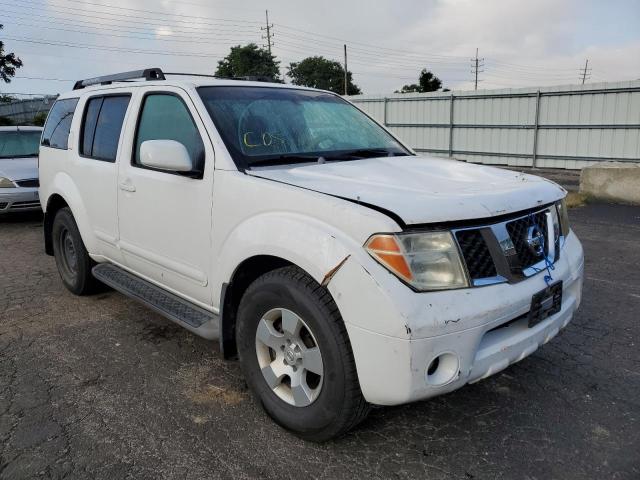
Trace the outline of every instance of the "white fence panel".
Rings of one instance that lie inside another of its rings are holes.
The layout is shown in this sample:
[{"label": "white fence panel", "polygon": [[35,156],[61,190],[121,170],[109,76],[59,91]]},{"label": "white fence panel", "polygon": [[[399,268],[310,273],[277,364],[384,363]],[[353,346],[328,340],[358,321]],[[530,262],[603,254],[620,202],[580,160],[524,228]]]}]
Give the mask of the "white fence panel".
[{"label": "white fence panel", "polygon": [[396,94],[389,96],[353,96],[348,99],[392,130],[417,151],[449,156],[472,162],[507,165],[578,169],[597,161],[621,161],[640,162],[640,81],[584,85],[520,89],[489,90],[474,92],[457,91],[422,94]]}]

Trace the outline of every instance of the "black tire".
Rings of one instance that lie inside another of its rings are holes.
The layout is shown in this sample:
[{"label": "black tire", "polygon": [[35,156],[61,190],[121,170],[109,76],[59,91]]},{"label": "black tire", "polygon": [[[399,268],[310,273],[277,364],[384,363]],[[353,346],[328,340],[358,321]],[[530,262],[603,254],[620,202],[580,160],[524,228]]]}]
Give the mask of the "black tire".
[{"label": "black tire", "polygon": [[59,274],[66,288],[76,295],[87,295],[97,291],[100,284],[92,275],[91,270],[95,263],[89,256],[83,242],[79,231],[70,209],[66,207],[59,210],[55,215],[52,228],[52,236],[54,256]]},{"label": "black tire", "polygon": [[[293,265],[272,271],[260,277],[250,285],[240,301],[236,327],[236,338],[241,365],[247,382],[254,395],[275,422],[306,440],[322,442],[343,434],[361,422],[368,414],[370,407],[363,397],[360,389],[354,360],[347,332],[337,307],[328,291],[302,270]],[[306,406],[293,406],[278,396],[267,383],[261,371],[256,348],[256,334],[259,322],[271,309],[287,309],[297,314],[308,326],[320,350],[324,367],[324,372],[321,389],[313,402]]]}]

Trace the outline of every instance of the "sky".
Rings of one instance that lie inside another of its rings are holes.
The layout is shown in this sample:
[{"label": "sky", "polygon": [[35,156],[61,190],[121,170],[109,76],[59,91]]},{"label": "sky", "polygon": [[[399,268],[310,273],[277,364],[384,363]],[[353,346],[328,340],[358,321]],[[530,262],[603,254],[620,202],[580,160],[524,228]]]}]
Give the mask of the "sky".
[{"label": "sky", "polygon": [[265,8],[269,13],[273,36],[273,50],[284,74],[289,63],[315,54],[343,62],[343,44],[347,45],[349,70],[365,94],[388,94],[408,83],[416,83],[420,70],[426,67],[440,77],[447,88],[458,90],[474,89],[471,59],[478,48],[481,60],[478,89],[508,88],[573,84],[581,83],[581,68],[589,61],[586,83],[640,79],[640,0],[375,0],[322,0],[317,2],[281,0],[0,0],[0,38],[5,44],[5,52],[15,52],[25,63],[10,84],[0,84],[0,93],[42,94],[68,91],[77,79],[155,66],[164,70],[213,74],[218,61],[228,53],[230,46],[249,43],[265,44]]}]

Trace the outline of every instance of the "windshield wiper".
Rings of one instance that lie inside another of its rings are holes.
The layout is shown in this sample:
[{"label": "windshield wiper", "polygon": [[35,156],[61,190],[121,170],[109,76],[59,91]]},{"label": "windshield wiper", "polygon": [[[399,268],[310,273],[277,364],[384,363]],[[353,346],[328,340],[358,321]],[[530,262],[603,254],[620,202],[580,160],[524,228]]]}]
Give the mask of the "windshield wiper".
[{"label": "windshield wiper", "polygon": [[369,158],[383,157],[404,156],[408,154],[404,152],[391,150],[384,148],[367,148],[363,149],[358,149],[337,153],[334,155],[325,155],[325,157],[328,161],[335,160],[353,160]]},{"label": "windshield wiper", "polygon": [[282,155],[250,161],[249,168],[257,166],[280,165],[294,163],[313,162],[318,160],[319,156],[317,155],[289,154],[284,154]]}]

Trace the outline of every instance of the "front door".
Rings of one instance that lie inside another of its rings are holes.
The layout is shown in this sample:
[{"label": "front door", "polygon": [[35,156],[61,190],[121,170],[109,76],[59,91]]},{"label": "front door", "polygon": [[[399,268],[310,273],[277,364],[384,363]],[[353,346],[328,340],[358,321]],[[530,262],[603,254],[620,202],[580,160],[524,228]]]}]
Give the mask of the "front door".
[{"label": "front door", "polygon": [[[136,273],[203,306],[211,305],[212,292],[209,285],[211,258],[213,166],[213,151],[205,130],[188,95],[181,89],[168,87],[160,91],[143,87],[136,97],[136,103],[139,107],[135,127],[130,130],[130,160],[120,162],[118,174],[118,192],[119,244],[127,267]],[[173,140],[182,143],[189,153],[195,171],[188,174],[154,169],[142,165],[140,161],[140,146],[146,140]]]}]

